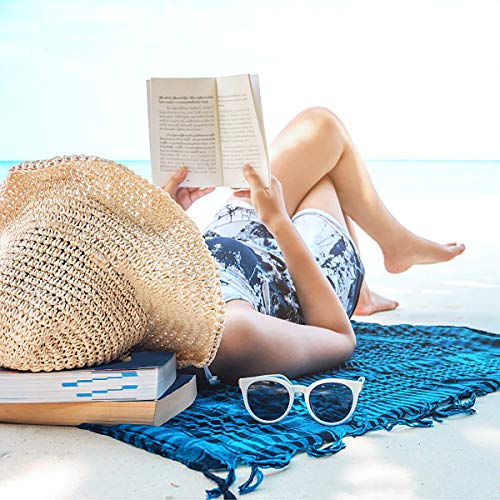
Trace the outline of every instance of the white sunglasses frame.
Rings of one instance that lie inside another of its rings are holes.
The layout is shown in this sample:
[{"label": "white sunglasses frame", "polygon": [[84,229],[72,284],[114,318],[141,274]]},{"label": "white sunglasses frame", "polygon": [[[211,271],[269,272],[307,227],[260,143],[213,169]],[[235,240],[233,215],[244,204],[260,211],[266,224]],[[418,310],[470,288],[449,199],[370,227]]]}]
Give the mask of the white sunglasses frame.
[{"label": "white sunglasses frame", "polygon": [[[296,394],[303,394],[307,408],[311,416],[318,422],[324,425],[333,426],[339,425],[345,422],[351,417],[355,410],[357,403],[359,394],[363,387],[365,377],[360,377],[356,380],[343,379],[337,378],[327,378],[319,380],[307,386],[294,384],[285,376],[281,374],[271,374],[268,375],[240,378],[238,383],[242,393],[245,407],[249,414],[256,420],[262,423],[275,423],[286,417],[292,408],[294,403]],[[309,400],[309,396],[312,390],[319,385],[326,383],[333,383],[333,382],[342,384],[349,387],[353,395],[353,401],[351,409],[348,415],[343,419],[337,422],[327,422],[322,420],[315,415],[311,408]],[[289,403],[287,408],[283,415],[274,420],[263,420],[253,413],[248,403],[247,391],[250,385],[255,382],[265,380],[276,382],[280,384],[287,389],[289,396]]]}]

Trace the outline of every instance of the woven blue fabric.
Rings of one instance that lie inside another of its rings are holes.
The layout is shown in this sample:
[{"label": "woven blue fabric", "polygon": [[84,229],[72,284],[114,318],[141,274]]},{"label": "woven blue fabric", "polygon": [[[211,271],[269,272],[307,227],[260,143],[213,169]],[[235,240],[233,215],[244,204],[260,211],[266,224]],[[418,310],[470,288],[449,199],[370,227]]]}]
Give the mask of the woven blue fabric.
[{"label": "woven blue fabric", "polygon": [[[192,406],[161,427],[130,425],[107,426],[84,424],[82,428],[110,436],[146,450],[178,461],[193,469],[201,471],[218,485],[207,493],[208,500],[223,495],[225,499],[236,498],[229,488],[234,481],[236,466],[242,464],[251,466],[250,478],[238,487],[240,495],[255,490],[263,479],[262,468],[281,468],[287,465],[295,454],[304,452],[313,457],[334,454],[344,448],[343,436],[356,436],[379,429],[391,430],[397,424],[430,428],[433,422],[454,414],[472,414],[476,397],[495,391],[500,387],[500,336],[470,328],[446,326],[384,325],[352,322],[358,339],[354,355],[348,362],[334,369],[298,379],[293,382],[307,385],[323,377],[337,377],[355,379],[360,376],[367,378],[353,419],[341,426],[330,427],[319,424],[310,416],[302,400],[296,401],[293,408],[286,418],[276,424],[260,424],[247,415],[238,386],[223,385],[202,388]],[[213,473],[222,470],[227,472],[225,478]]]}]

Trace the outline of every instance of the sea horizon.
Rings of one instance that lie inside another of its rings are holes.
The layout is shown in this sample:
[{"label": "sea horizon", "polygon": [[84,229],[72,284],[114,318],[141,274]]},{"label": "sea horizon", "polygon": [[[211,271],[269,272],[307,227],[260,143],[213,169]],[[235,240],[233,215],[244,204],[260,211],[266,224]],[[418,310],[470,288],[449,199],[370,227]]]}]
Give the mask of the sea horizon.
[{"label": "sea horizon", "polygon": [[[498,187],[500,183],[500,160],[364,160],[378,192],[384,197],[403,200],[410,186],[412,194],[419,196],[425,196],[451,194],[467,199],[471,193],[478,189],[477,193],[484,199],[495,199],[498,195]],[[148,181],[152,181],[150,160],[116,160]],[[0,161],[0,182],[4,181],[9,168],[21,162],[18,161]],[[482,182],[480,189],[477,182]],[[221,190],[220,196],[224,195]]]},{"label": "sea horizon", "polygon": [[[433,165],[441,167],[441,169],[448,170],[453,166],[454,174],[457,174],[457,169],[461,172],[469,170],[472,166],[489,168],[496,167],[500,168],[500,159],[425,159],[365,159],[368,168],[372,167],[383,168],[394,168],[397,164],[405,165],[406,169],[413,164],[418,165],[421,169],[424,163],[427,168]],[[130,159],[117,159],[116,162],[126,166],[147,180],[151,181],[151,165],[150,160]],[[9,168],[20,163],[25,160],[0,160],[0,182],[4,179]]]}]

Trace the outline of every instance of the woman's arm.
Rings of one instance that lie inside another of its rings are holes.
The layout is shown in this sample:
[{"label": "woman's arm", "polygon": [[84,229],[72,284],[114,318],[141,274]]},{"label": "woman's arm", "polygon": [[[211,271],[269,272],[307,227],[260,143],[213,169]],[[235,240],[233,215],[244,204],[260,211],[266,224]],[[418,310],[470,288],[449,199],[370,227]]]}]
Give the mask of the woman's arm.
[{"label": "woman's arm", "polygon": [[[331,285],[321,270],[314,257],[296,229],[288,215],[284,204],[281,187],[277,178],[273,176],[271,188],[265,188],[255,170],[246,164],[243,170],[245,178],[249,184],[251,201],[261,221],[274,236],[281,250],[298,294],[299,301],[307,324],[335,331],[342,334],[354,335],[349,319]],[[248,196],[244,191],[237,191],[233,194],[237,197]]]},{"label": "woman's arm", "polygon": [[330,329],[342,333],[353,333],[349,319],[330,283],[322,272],[318,264],[292,222],[289,219],[268,228],[274,236],[281,250],[298,294],[299,301],[307,324]]},{"label": "woman's arm", "polygon": [[314,326],[297,324],[257,312],[249,303],[242,300],[234,300],[227,303],[227,308],[224,331],[216,356],[210,366],[211,371],[226,382],[234,383],[241,377],[273,373],[281,373],[291,378],[332,368],[349,359],[355,348],[355,335],[335,333],[330,329]]}]

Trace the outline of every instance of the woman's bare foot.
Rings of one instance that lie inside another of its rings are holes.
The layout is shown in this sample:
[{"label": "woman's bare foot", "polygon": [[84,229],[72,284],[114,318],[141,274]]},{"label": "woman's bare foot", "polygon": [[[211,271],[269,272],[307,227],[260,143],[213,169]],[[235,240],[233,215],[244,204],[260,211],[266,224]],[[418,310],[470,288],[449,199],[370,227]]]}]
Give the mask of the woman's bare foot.
[{"label": "woman's bare foot", "polygon": [[367,316],[378,312],[394,310],[399,306],[398,302],[394,300],[386,298],[370,290],[365,281],[364,280],[361,290],[358,302],[354,314],[358,316]]},{"label": "woman's bare foot", "polygon": [[394,246],[394,250],[390,251],[383,251],[384,255],[384,264],[387,271],[391,273],[400,273],[405,271],[414,265],[431,264],[442,262],[449,261],[462,253],[465,249],[465,245],[455,243],[439,244],[412,234],[411,237],[407,237],[403,243]]}]

